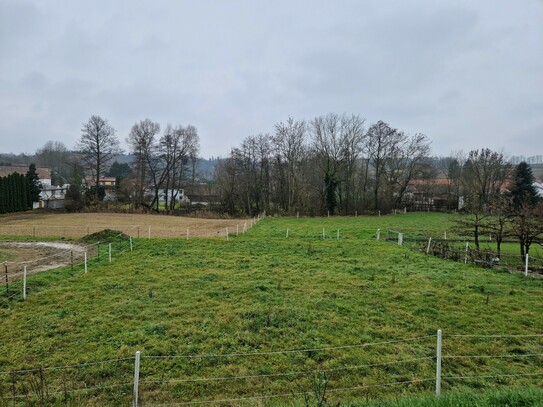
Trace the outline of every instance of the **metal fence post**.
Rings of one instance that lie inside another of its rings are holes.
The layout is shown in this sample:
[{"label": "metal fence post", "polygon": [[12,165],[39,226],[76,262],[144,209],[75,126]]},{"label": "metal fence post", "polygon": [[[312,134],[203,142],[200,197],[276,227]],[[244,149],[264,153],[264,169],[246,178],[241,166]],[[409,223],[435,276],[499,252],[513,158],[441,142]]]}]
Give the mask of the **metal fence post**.
[{"label": "metal fence post", "polygon": [[432,238],[430,237],[428,241],[427,249],[426,250],[426,254],[429,254],[430,246],[431,246],[431,242]]},{"label": "metal fence post", "polygon": [[27,285],[27,267],[25,264],[23,274],[23,299],[26,299]]},{"label": "metal fence post", "polygon": [[139,384],[140,360],[140,351],[137,351],[135,355],[134,379],[133,396],[133,407],[138,407]]},{"label": "metal fence post", "polygon": [[380,229],[377,229],[377,231],[376,238],[377,236],[376,240],[380,240]]},{"label": "metal fence post", "polygon": [[88,270],[87,263],[87,251],[85,251],[84,254],[84,271],[86,274]]},{"label": "metal fence post", "polygon": [[437,338],[436,361],[436,396],[440,396],[441,392],[441,373],[442,351],[442,331],[440,328],[437,332]]},{"label": "metal fence post", "polygon": [[529,256],[527,252],[525,255],[525,275],[527,278],[528,274],[529,258]]}]

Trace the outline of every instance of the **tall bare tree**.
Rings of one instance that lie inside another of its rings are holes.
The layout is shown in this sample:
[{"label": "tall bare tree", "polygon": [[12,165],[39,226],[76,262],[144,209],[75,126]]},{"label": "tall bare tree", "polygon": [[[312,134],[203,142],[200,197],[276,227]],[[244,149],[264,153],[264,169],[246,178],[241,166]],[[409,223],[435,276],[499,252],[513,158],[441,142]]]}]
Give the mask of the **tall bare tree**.
[{"label": "tall bare tree", "polygon": [[108,121],[94,114],[83,126],[82,133],[77,146],[83,163],[93,176],[95,181],[94,196],[96,203],[98,200],[99,180],[107,165],[114,156],[122,152],[113,127],[109,125]]},{"label": "tall bare tree", "polygon": [[337,206],[339,179],[338,175],[342,151],[341,140],[341,116],[330,112],[328,115],[317,117],[311,121],[311,131],[313,138],[313,151],[322,177],[321,198],[322,205],[330,214],[334,214]]},{"label": "tall bare tree", "polygon": [[475,208],[479,210],[487,210],[493,199],[499,196],[510,171],[510,166],[505,160],[502,154],[487,149],[473,150],[469,152],[468,157],[463,169],[463,181],[468,200],[468,207]]},{"label": "tall bare tree", "polygon": [[360,118],[360,116],[354,114],[349,116],[345,115],[341,116],[341,126],[340,143],[341,153],[340,157],[341,163],[340,169],[339,198],[339,204],[345,214],[350,213],[354,207],[356,207],[359,201],[358,184],[356,176],[361,154],[363,150],[365,138],[364,124],[365,120]]},{"label": "tall bare tree", "polygon": [[306,157],[306,148],[305,141],[307,136],[306,123],[303,121],[298,121],[290,116],[285,123],[281,122],[275,124],[275,133],[271,138],[274,155],[274,168],[276,177],[276,181],[277,198],[283,210],[289,213],[296,207],[299,209],[301,201],[301,177],[302,171],[301,167]]},{"label": "tall bare tree", "polygon": [[126,140],[130,148],[131,153],[135,155],[135,160],[133,164],[135,172],[135,195],[134,199],[135,207],[138,208],[144,204],[145,189],[147,185],[149,163],[152,162],[152,157],[155,153],[155,136],[160,132],[160,124],[153,122],[149,119],[144,120],[134,124]]},{"label": "tall bare tree", "polygon": [[430,166],[429,158],[430,148],[430,143],[425,135],[418,133],[411,137],[402,132],[398,132],[396,141],[391,144],[391,149],[389,157],[386,161],[385,172],[388,182],[390,198],[395,200],[396,206],[400,205],[405,194],[409,184],[415,177],[423,172],[425,168]]},{"label": "tall bare tree", "polygon": [[385,177],[387,162],[396,148],[396,145],[403,140],[404,136],[401,132],[382,121],[378,121],[368,129],[367,136],[366,150],[369,166],[373,172],[373,192],[374,210],[380,209],[381,204],[380,199],[380,195]]}]

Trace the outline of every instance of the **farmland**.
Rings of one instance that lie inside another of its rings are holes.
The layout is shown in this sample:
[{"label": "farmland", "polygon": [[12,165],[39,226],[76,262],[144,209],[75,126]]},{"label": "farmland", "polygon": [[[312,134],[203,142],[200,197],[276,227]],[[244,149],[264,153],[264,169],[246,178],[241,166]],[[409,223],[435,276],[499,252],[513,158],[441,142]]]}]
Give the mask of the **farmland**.
[{"label": "farmland", "polygon": [[[293,218],[265,218],[243,235],[211,239],[157,238],[134,239],[134,251],[118,249],[112,263],[94,258],[86,275],[79,267],[51,270],[29,277],[29,295],[26,300],[2,300],[0,314],[2,321],[0,357],[0,398],[24,404],[23,393],[31,400],[43,400],[60,405],[128,405],[131,401],[135,351],[141,351],[140,398],[142,405],[166,404],[223,399],[225,404],[279,404],[308,399],[315,404],[320,382],[328,385],[323,391],[329,402],[358,402],[432,394],[435,380],[436,330],[443,329],[443,392],[448,394],[469,389],[537,388],[543,385],[543,320],[541,315],[543,280],[446,261],[376,239],[377,229],[440,235],[450,229],[453,215],[431,214],[411,214],[368,217],[299,219]],[[53,222],[67,226],[86,224],[79,219],[51,218]],[[128,224],[151,224],[154,218]],[[231,229],[238,221],[228,221]]]},{"label": "farmland", "polygon": [[117,230],[136,237],[165,237],[186,237],[188,229],[189,237],[210,237],[225,236],[227,227],[232,232],[243,229],[244,225],[251,221],[247,219],[206,219],[168,216],[107,213],[56,214],[46,213],[27,213],[17,214],[0,218],[0,236],[26,236],[44,238],[59,236],[66,238],[76,238],[108,228]]}]

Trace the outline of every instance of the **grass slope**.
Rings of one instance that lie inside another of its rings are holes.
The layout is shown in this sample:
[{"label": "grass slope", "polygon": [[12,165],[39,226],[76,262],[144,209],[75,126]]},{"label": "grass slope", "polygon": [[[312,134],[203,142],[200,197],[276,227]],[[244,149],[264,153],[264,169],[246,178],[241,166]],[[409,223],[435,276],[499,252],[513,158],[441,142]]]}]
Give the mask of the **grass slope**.
[{"label": "grass slope", "polygon": [[[543,338],[495,338],[457,337],[450,334],[543,334],[542,300],[543,281],[444,261],[381,241],[356,238],[367,228],[418,225],[420,230],[443,229],[449,218],[423,215],[412,216],[311,219],[264,219],[244,237],[216,240],[135,240],[135,252],[125,252],[108,265],[104,256],[85,274],[67,269],[42,273],[29,280],[30,294],[26,301],[3,302],[0,356],[0,372],[41,366],[52,367],[114,359],[124,359],[97,365],[0,375],[0,399],[28,392],[39,400],[41,388],[48,388],[50,404],[116,405],[130,402],[134,352],[142,351],[141,397],[144,404],[286,395],[262,400],[277,403],[292,399],[313,399],[321,381],[327,380],[326,396],[331,403],[432,393],[435,367],[435,330],[444,330],[443,373],[445,377],[523,375],[519,376],[443,380],[443,391],[513,386],[542,387],[543,383],[542,354]],[[311,234],[285,239],[282,230],[317,230],[341,223],[341,229],[351,228],[352,236],[325,240]],[[216,355],[339,347],[352,346],[340,349],[238,356],[185,357],[192,355]],[[505,358],[451,358],[464,355],[509,355]],[[189,381],[193,379],[236,376],[235,380]],[[97,386],[113,386],[74,392],[68,390]],[[383,383],[412,382],[407,384],[379,387]],[[398,340],[392,343],[367,346],[363,344]],[[175,354],[178,358],[149,358]]]}]

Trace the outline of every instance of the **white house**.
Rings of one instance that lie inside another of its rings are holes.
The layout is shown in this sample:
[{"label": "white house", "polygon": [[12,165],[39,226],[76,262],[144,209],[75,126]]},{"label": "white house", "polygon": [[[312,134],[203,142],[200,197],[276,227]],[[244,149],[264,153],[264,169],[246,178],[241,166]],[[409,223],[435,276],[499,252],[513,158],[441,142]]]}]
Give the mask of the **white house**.
[{"label": "white house", "polygon": [[61,186],[45,185],[42,184],[42,189],[40,193],[40,202],[35,202],[33,208],[39,208],[60,209],[64,207],[64,201],[66,193],[70,185],[69,184],[65,184]]},{"label": "white house", "polygon": [[537,192],[538,196],[543,197],[543,180],[539,180],[534,182],[533,185],[535,188]]}]

